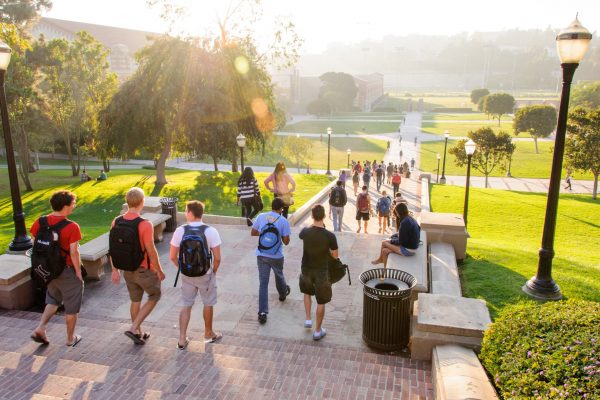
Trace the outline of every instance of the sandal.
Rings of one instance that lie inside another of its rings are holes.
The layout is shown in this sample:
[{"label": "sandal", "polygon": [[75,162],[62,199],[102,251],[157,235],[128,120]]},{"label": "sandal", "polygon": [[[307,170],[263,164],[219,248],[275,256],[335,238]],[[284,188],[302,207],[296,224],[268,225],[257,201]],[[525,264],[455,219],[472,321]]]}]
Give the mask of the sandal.
[{"label": "sandal", "polygon": [[74,340],[70,344],[66,344],[66,346],[71,347],[75,347],[82,339],[83,338],[79,335],[74,335]]},{"label": "sandal", "polygon": [[137,345],[144,345],[145,343],[145,341],[141,337],[134,333],[130,331],[125,331],[124,334],[128,337]]},{"label": "sandal", "polygon": [[223,337],[222,333],[216,333],[214,334],[216,335],[211,338],[205,338],[204,342],[207,344],[210,343],[214,343],[222,339]]},{"label": "sandal", "polygon": [[151,335],[149,334],[151,333],[145,332],[141,334],[136,334],[137,337],[143,339],[145,341],[149,339]]},{"label": "sandal", "polygon": [[183,345],[179,344],[179,341],[177,344],[177,349],[182,350],[186,349],[190,342],[190,341],[187,337]]},{"label": "sandal", "polygon": [[34,342],[39,343],[43,345],[49,345],[49,341],[45,338],[36,333],[35,333],[30,336],[30,337]]}]

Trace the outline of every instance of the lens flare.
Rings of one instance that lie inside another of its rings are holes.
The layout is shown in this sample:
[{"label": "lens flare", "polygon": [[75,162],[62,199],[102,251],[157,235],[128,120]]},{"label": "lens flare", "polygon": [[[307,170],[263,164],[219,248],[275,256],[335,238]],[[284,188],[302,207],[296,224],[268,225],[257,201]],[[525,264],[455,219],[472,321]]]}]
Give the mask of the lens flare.
[{"label": "lens flare", "polygon": [[266,117],[269,113],[268,105],[266,103],[262,98],[256,98],[252,100],[251,104],[251,108],[256,117],[261,118],[262,118]]},{"label": "lens flare", "polygon": [[234,64],[236,69],[239,74],[245,75],[248,73],[249,69],[249,63],[246,57],[242,56],[237,56],[234,62]]}]

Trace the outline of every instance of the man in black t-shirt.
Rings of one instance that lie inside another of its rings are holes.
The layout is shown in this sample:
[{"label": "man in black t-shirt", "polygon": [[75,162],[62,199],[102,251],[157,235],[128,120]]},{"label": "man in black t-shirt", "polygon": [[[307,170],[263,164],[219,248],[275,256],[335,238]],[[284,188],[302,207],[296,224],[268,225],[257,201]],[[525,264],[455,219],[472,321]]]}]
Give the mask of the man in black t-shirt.
[{"label": "man in black t-shirt", "polygon": [[325,312],[325,304],[331,300],[332,292],[328,269],[329,257],[338,258],[338,248],[336,236],[325,228],[323,221],[325,217],[325,211],[323,205],[315,205],[312,209],[313,224],[301,231],[299,236],[304,245],[299,284],[300,290],[304,295],[304,302],[306,314],[305,328],[312,328],[311,305],[311,296],[315,296],[317,302],[315,328],[313,335],[313,340],[321,340],[326,334],[326,330],[321,327]]}]

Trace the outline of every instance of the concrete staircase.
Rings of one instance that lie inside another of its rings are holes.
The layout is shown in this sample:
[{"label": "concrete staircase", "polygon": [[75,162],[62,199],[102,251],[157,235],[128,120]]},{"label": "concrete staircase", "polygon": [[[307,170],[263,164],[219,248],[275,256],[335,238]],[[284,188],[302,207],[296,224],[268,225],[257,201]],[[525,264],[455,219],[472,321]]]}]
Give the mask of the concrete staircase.
[{"label": "concrete staircase", "polygon": [[228,331],[220,343],[208,344],[193,340],[186,351],[177,350],[172,328],[155,326],[151,330],[152,336],[145,346],[135,346],[122,333],[128,326],[121,321],[104,318],[81,317],[78,322],[78,331],[84,338],[75,349],[64,346],[64,321],[58,316],[51,322],[48,333],[52,342],[50,346],[40,347],[28,338],[40,314],[20,311],[0,311],[0,399],[52,399],[63,398],[115,399],[119,398],[136,399],[217,399],[328,399],[332,398],[371,399],[429,399],[433,397],[429,363],[337,345],[326,340],[320,342],[268,337]]}]

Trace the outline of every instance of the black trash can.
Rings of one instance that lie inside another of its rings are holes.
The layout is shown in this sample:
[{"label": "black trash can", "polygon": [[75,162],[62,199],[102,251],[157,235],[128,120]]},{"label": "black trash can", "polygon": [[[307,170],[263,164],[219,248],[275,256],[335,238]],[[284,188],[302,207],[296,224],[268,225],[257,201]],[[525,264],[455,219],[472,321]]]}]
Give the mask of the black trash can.
[{"label": "black trash can", "polygon": [[160,201],[162,208],[162,213],[165,214],[171,215],[171,218],[168,220],[166,222],[165,232],[174,232],[177,227],[177,206],[178,198],[174,197],[162,197]]},{"label": "black trash can", "polygon": [[371,347],[385,351],[400,350],[408,347],[411,307],[411,293],[417,282],[413,276],[401,270],[385,268],[367,270],[361,274],[359,278],[364,287],[363,292],[363,340]]}]

